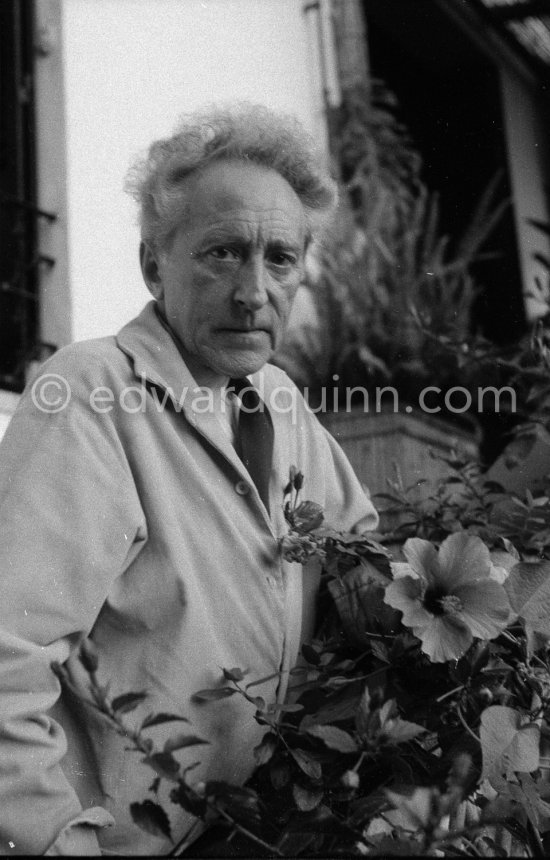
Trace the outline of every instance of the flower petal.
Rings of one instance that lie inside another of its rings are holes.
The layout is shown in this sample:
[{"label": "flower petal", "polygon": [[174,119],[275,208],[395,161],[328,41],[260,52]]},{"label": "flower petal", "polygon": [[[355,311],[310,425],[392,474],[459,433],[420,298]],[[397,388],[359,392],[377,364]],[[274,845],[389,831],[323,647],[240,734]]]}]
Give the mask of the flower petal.
[{"label": "flower petal", "polygon": [[508,577],[510,571],[504,567],[498,566],[492,563],[490,574],[490,578],[494,581],[502,585]]},{"label": "flower petal", "polygon": [[405,576],[391,582],[385,589],[384,601],[392,607],[401,611],[403,615],[402,622],[407,627],[417,626],[422,627],[430,624],[433,616],[422,605],[423,585],[421,579]]},{"label": "flower petal", "polygon": [[473,638],[469,628],[459,619],[455,616],[447,615],[433,617],[432,622],[429,626],[422,628],[413,628],[413,633],[421,640],[422,650],[429,657],[432,662],[444,662],[460,658],[468,650]]},{"label": "flower petal", "polygon": [[491,639],[496,637],[507,625],[510,618],[510,606],[508,597],[502,585],[490,579],[485,581],[462,586],[454,592],[461,602],[463,608],[457,615],[468,627],[473,635],[482,639]]},{"label": "flower petal", "polygon": [[492,550],[490,554],[492,565],[490,576],[498,582],[502,583],[508,576],[511,570],[518,562],[518,558],[512,554],[504,550]]},{"label": "flower petal", "polygon": [[491,563],[489,550],[480,537],[464,532],[457,532],[448,536],[441,545],[439,553],[440,574],[438,578],[439,584],[451,593],[455,593],[458,586],[478,580],[488,578],[491,570]]},{"label": "flower petal", "polygon": [[437,577],[439,570],[439,566],[437,550],[433,544],[420,538],[410,538],[405,543],[403,547],[403,552],[407,560],[415,573],[419,576],[425,579],[430,583]]},{"label": "flower petal", "polygon": [[408,576],[415,579],[419,579],[419,576],[407,562],[390,562],[390,566],[392,574],[394,580]]},{"label": "flower petal", "polygon": [[520,561],[519,555],[515,555],[505,550],[490,550],[490,555],[492,563],[497,566],[502,567],[509,571]]}]

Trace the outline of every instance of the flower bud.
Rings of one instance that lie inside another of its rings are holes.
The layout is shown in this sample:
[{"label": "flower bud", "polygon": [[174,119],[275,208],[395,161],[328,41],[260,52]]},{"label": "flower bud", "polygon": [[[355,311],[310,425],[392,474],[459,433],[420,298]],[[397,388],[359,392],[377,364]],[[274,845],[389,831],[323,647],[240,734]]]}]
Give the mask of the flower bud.
[{"label": "flower bud", "polygon": [[478,696],[480,703],[486,706],[490,705],[493,701],[494,696],[491,690],[486,686],[482,686],[478,691]]},{"label": "flower bud", "polygon": [[298,471],[295,476],[293,481],[295,490],[298,491],[303,487],[304,481],[304,476],[302,472]]},{"label": "flower bud", "polygon": [[204,797],[206,793],[206,783],[203,781],[199,781],[193,785],[193,789],[198,796],[200,797]]},{"label": "flower bud", "polygon": [[357,789],[360,784],[360,779],[359,775],[356,771],[352,770],[348,770],[342,774],[341,778],[341,782],[344,787],[351,789]]}]

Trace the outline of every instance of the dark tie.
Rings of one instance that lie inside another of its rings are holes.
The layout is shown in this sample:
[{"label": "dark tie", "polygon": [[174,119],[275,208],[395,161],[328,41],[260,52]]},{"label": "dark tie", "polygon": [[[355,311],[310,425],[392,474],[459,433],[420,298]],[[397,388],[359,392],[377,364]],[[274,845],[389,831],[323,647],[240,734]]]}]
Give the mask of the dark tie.
[{"label": "dark tie", "polygon": [[270,414],[266,406],[255,389],[247,378],[229,380],[229,387],[234,389],[241,401],[241,407],[239,413],[237,437],[235,446],[238,454],[247,469],[257,488],[260,496],[269,513],[269,483],[272,464],[274,431]]}]

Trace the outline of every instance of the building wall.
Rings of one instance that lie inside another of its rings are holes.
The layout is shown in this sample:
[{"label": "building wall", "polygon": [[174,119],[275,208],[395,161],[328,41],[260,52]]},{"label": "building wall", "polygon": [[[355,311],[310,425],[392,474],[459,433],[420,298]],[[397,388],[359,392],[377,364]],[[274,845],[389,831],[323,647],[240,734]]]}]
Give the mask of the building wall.
[{"label": "building wall", "polygon": [[[38,205],[57,216],[55,223],[39,223],[41,252],[57,261],[54,268],[41,271],[41,340],[56,345],[114,333],[140,310],[149,297],[138,266],[139,235],[134,202],[123,192],[123,180],[130,164],[154,139],[171,133],[180,114],[211,104],[242,100],[254,101],[297,116],[317,140],[321,150],[328,154],[324,98],[337,99],[337,83],[331,38],[329,0],[321,0],[320,8],[305,9],[301,0],[61,0],[36,0],[36,72],[35,93],[37,124]],[[0,439],[18,398],[0,391]]]},{"label": "building wall", "polygon": [[548,145],[548,129],[543,117],[545,112],[548,122],[548,109],[541,105],[534,89],[522,80],[512,68],[501,67],[502,96],[507,138],[510,173],[523,284],[526,295],[526,310],[528,318],[534,318],[545,312],[547,307],[528,294],[533,290],[536,277],[540,275],[544,283],[547,276],[534,256],[536,252],[548,256],[549,244],[547,236],[529,223],[530,219],[549,223],[548,198],[550,179]]},{"label": "building wall", "polygon": [[0,439],[2,438],[17,404],[18,396],[10,392],[0,390]]},{"label": "building wall", "polygon": [[39,154],[41,203],[59,213],[58,223],[45,230],[44,243],[60,262],[52,271],[43,273],[43,339],[59,343],[112,333],[134,315],[148,298],[138,267],[135,203],[121,189],[128,165],[153,139],[171,132],[180,114],[210,103],[246,99],[297,115],[326,147],[326,130],[322,113],[320,71],[315,30],[300,0],[100,0],[38,0],[37,11],[45,42],[52,49],[38,60]]}]

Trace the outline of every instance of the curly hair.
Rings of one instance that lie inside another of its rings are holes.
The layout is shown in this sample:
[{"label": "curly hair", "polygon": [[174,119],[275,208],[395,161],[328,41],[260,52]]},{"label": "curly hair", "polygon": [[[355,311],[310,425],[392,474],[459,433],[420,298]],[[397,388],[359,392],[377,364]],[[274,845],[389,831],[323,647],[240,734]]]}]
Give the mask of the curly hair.
[{"label": "curly hair", "polygon": [[237,160],[275,170],[289,183],[301,201],[305,211],[310,232],[314,232],[326,223],[337,202],[336,184],[320,159],[313,140],[294,117],[275,113],[263,106],[243,103],[231,108],[213,108],[203,112],[186,115],[172,136],[155,142],[150,147],[146,156],[135,163],[126,177],[125,190],[133,196],[140,208],[139,218],[142,238],[155,253],[165,249],[174,231],[185,216],[187,202],[185,184],[186,177],[212,162],[222,160]]}]

